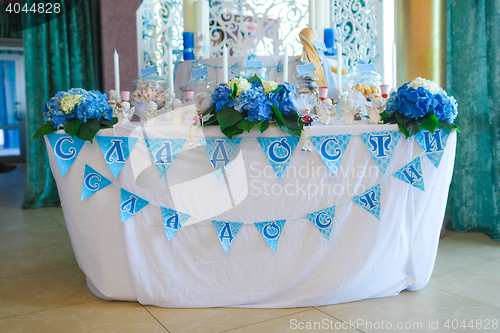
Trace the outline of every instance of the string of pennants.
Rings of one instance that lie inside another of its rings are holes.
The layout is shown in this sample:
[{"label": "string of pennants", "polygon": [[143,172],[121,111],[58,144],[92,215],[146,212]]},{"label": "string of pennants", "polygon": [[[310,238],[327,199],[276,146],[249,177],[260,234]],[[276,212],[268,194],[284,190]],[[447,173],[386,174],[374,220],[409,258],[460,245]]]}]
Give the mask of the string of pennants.
[{"label": "string of pennants", "polygon": [[[89,166],[85,164],[81,201],[111,184],[121,188],[121,202],[120,207],[122,224],[149,204],[160,207],[167,237],[169,241],[191,216],[191,215],[152,203],[122,188]],[[363,133],[359,134],[379,168],[385,173],[400,137],[400,131],[387,131]],[[96,136],[104,158],[115,178],[118,176],[139,138]],[[282,176],[298,143],[296,138],[288,136],[284,137],[256,138],[262,148],[274,170],[278,179]],[[350,141],[351,135],[338,135],[312,136],[311,141],[315,149],[328,168],[335,174]],[[186,140],[166,138],[156,139],[144,138],[146,145],[160,177],[164,176],[168,169],[174,162]],[[242,139],[206,139],[203,143],[203,148],[218,178],[222,175],[227,165],[236,155]],[[52,133],[47,136],[52,148],[58,165],[63,176],[67,173],[84,145],[84,141],[66,134]],[[437,169],[438,168],[447,143],[450,132],[443,129],[436,129],[433,134],[427,131],[421,131],[415,137],[423,152]],[[391,176],[425,192],[420,155]],[[379,184],[352,198],[352,200],[380,220],[381,197]],[[336,207],[349,201],[305,215],[329,241]],[[253,223],[274,252],[275,251],[286,220],[274,220],[263,222]],[[212,221],[222,247],[227,251],[244,223],[240,222]]]}]

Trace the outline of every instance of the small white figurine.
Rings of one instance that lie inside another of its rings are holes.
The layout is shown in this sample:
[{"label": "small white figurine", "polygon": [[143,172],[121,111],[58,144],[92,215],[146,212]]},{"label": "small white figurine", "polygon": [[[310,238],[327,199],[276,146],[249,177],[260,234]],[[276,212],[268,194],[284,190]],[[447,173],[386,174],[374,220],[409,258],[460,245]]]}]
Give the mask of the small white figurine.
[{"label": "small white figurine", "polygon": [[384,111],[386,102],[385,99],[378,97],[372,99],[372,107],[367,106],[368,112],[368,114],[370,118],[370,123],[373,124],[377,124],[381,123],[381,118],[380,114]]},{"label": "small white figurine", "polygon": [[196,107],[203,113],[204,112],[209,108],[212,104],[211,94],[207,92],[198,92],[197,94],[196,92],[194,99]]},{"label": "small white figurine", "polygon": [[351,99],[350,98],[346,98],[340,103],[339,107],[341,111],[340,113],[344,115],[345,119],[345,120],[344,124],[348,125],[352,125],[354,121],[354,116],[360,109],[360,107],[356,108],[355,106],[355,102]]},{"label": "small white figurine", "polygon": [[129,102],[122,102],[120,108],[117,108],[120,112],[121,113],[123,118],[121,122],[121,124],[126,124],[130,122],[130,119],[134,113],[135,112],[135,108],[133,107],[131,108]]},{"label": "small white figurine", "polygon": [[331,99],[327,98],[320,104],[315,107],[319,114],[320,119],[323,124],[328,125],[330,122],[330,117],[336,113],[335,108]]}]

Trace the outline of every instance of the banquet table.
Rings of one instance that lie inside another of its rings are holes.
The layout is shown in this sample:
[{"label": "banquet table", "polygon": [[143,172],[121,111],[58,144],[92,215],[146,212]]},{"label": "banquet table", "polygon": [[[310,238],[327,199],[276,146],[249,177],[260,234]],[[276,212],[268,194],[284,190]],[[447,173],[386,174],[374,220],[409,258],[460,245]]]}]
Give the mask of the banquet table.
[{"label": "banquet table", "polygon": [[[164,307],[249,307],[272,308],[315,306],[355,301],[369,298],[393,296],[405,289],[415,291],[426,286],[432,273],[453,170],[457,133],[450,133],[439,167],[433,165],[414,138],[407,139],[401,134],[385,173],[378,167],[359,134],[370,132],[399,131],[396,125],[374,125],[358,120],[355,125],[315,125],[311,127],[312,136],[351,134],[350,141],[344,152],[336,175],[328,168],[315,150],[303,152],[300,140],[282,177],[278,179],[256,137],[284,137],[284,133],[273,125],[262,134],[256,129],[242,135],[239,150],[223,174],[217,177],[203,147],[196,147],[195,131],[189,126],[141,126],[133,123],[99,131],[98,136],[139,138],[119,175],[114,178],[97,142],[86,142],[68,172],[62,177],[50,141],[46,139],[51,168],[57,184],[67,227],[78,264],[86,276],[88,288],[102,299],[132,301]],[[186,142],[172,165],[161,179],[149,155],[143,138],[186,138]],[[152,202],[122,224],[120,216],[120,187]],[[114,183],[84,199],[80,199],[86,164]],[[414,187],[392,175],[420,155],[425,190]],[[166,235],[160,206],[187,213],[192,216],[169,241]],[[254,223],[273,220],[286,220],[275,253],[268,245]],[[355,195],[380,184],[380,219],[352,200]],[[226,253],[222,246],[211,220],[239,222],[243,224]],[[335,206],[335,215],[329,239],[305,216],[310,213]],[[224,137],[216,125],[199,129],[198,139]]]}]

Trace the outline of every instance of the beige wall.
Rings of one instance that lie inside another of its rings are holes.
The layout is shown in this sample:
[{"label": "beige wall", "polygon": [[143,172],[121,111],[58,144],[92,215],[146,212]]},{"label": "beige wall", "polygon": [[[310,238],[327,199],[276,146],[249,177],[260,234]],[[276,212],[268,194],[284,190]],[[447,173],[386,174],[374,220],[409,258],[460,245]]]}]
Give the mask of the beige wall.
[{"label": "beige wall", "polygon": [[133,80],[137,79],[138,72],[137,65],[136,19],[136,11],[141,4],[141,0],[101,0],[101,18],[102,40],[103,71],[104,85],[104,92],[108,93],[110,89],[114,89],[114,70],[113,57],[115,48],[120,56],[120,80],[121,90],[133,90]]}]

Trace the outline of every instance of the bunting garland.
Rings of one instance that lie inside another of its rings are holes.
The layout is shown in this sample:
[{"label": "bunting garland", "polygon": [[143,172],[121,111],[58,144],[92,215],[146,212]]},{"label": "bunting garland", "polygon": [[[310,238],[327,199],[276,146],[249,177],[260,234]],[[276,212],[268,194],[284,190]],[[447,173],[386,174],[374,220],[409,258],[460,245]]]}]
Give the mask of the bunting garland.
[{"label": "bunting garland", "polygon": [[373,215],[380,220],[381,201],[380,198],[380,184],[379,184],[353,198],[352,200],[359,204],[362,207]]},{"label": "bunting garland", "polygon": [[336,175],[337,175],[338,168],[343,156],[344,151],[346,150],[351,138],[350,133],[345,135],[317,136],[312,137],[311,141],[315,149],[320,157],[331,171]]},{"label": "bunting garland", "polygon": [[216,175],[219,179],[227,166],[235,157],[239,147],[242,138],[230,139],[213,139],[205,139],[204,141],[205,145],[203,145],[206,154],[212,165]]},{"label": "bunting garland", "polygon": [[399,131],[386,131],[384,132],[375,132],[361,133],[360,135],[363,141],[370,152],[376,163],[384,174],[394,154],[394,150],[399,140],[400,136]]},{"label": "bunting garland", "polygon": [[85,163],[85,170],[82,188],[81,199],[82,200],[91,195],[113,183]]},{"label": "bunting garland", "polygon": [[[425,192],[424,179],[421,162],[421,156],[426,155],[435,167],[439,167],[450,133],[443,129],[437,129],[432,133],[423,130],[414,137],[424,152],[391,176]],[[121,198],[120,207],[122,224],[150,203],[146,200],[122,188],[108,179],[88,165],[84,163],[85,167],[82,184],[81,201],[111,184],[121,188]],[[297,138],[288,137],[256,138],[271,164],[278,178],[281,178],[298,143]],[[319,156],[332,172],[336,175],[344,154],[350,142],[351,135],[327,135],[312,137],[312,143]],[[385,172],[392,158],[399,139],[399,131],[383,132],[361,133],[360,135],[380,169]],[[115,177],[120,173],[137,141],[137,138],[100,137],[97,137],[102,154]],[[84,141],[66,134],[54,133],[47,136],[53,149],[55,158],[63,176],[67,173],[84,145]],[[175,161],[176,157],[185,143],[186,139],[156,139],[144,138],[152,159],[160,161],[155,164],[161,178]],[[241,139],[206,139],[205,151],[216,173],[222,174],[227,166],[236,156]],[[381,184],[388,179],[350,199],[362,207],[379,220],[381,212]],[[346,202],[304,215],[329,241],[334,221],[336,207]],[[169,241],[191,217],[191,215],[152,203],[161,209],[166,236]],[[283,229],[287,219],[253,223],[271,249],[275,252]],[[226,253],[244,223],[231,221],[220,221],[212,220],[213,225],[223,249]]]},{"label": "bunting garland", "polygon": [[120,137],[96,136],[96,138],[100,147],[105,160],[109,167],[114,177],[116,178],[122,169],[126,162],[138,139],[133,137]]},{"label": "bunting garland", "polygon": [[61,172],[63,177],[68,171],[77,157],[83,146],[85,142],[75,136],[73,137],[67,134],[56,133],[53,133],[46,135],[53,150],[54,156]]},{"label": "bunting garland", "polygon": [[426,155],[436,168],[438,168],[445,150],[450,132],[450,131],[441,128],[437,128],[433,134],[426,130],[421,131],[414,136],[416,140]]},{"label": "bunting garland", "polygon": [[270,163],[273,168],[278,179],[282,179],[281,178],[284,172],[289,163],[295,149],[298,144],[298,139],[294,137],[290,136],[284,137],[267,137],[257,138],[258,141]]},{"label": "bunting garland", "polygon": [[163,223],[164,223],[165,231],[169,241],[175,234],[184,224],[191,216],[188,214],[176,211],[172,209],[164,207],[159,207],[161,208]]},{"label": "bunting garland", "polygon": [[422,170],[421,168],[420,157],[416,157],[413,161],[409,163],[394,174],[393,176],[425,192],[424,183]]},{"label": "bunting garland", "polygon": [[243,223],[232,222],[220,221],[213,220],[212,223],[214,227],[220,242],[225,252],[227,252],[233,241],[236,236],[242,227]]},{"label": "bunting garland", "polygon": [[335,213],[335,206],[334,206],[306,215],[306,216],[315,226],[326,238],[328,241],[330,238],[331,230],[333,225],[333,221]]},{"label": "bunting garland", "polygon": [[257,228],[265,240],[274,252],[276,252],[276,248],[284,226],[286,220],[276,220],[272,221],[255,223],[254,224]]},{"label": "bunting garland", "polygon": [[184,139],[155,138],[144,138],[147,147],[149,152],[158,172],[160,178],[162,177],[174,162],[178,154],[181,150],[186,140]]},{"label": "bunting garland", "polygon": [[121,202],[120,206],[121,214],[121,220],[123,224],[127,220],[132,217],[149,203],[149,202],[130,192],[125,190],[122,187],[121,192]]}]

